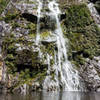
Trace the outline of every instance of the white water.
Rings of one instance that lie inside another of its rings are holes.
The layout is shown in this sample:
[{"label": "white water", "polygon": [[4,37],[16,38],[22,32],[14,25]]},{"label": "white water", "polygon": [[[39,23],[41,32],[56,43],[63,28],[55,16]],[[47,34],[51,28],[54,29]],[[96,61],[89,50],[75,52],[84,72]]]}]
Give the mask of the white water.
[{"label": "white water", "polygon": [[36,43],[38,45],[40,38],[40,22],[41,12],[43,5],[41,1],[42,0],[37,0],[39,5],[38,4],[37,14],[38,18],[37,23],[37,30]]},{"label": "white water", "polygon": [[[56,2],[55,0],[50,0],[50,1],[48,0],[48,2],[47,6],[50,11],[49,13],[45,12],[45,14],[49,15],[51,19],[54,19],[56,23],[55,22],[56,26],[56,29],[51,33],[54,34],[55,34],[56,38],[57,51],[55,51],[55,65],[54,63],[53,68],[51,68],[50,63],[50,57],[49,53],[47,56],[48,68],[46,79],[45,79],[43,84],[43,88],[47,90],[53,90],[60,89],[62,87],[63,90],[72,91],[76,91],[80,90],[80,86],[78,72],[74,69],[73,68],[71,64],[68,60],[67,51],[68,48],[66,48],[67,44],[68,41],[65,41],[61,27],[59,19],[59,15],[61,14],[61,10],[60,12],[58,5],[59,6]],[[36,38],[37,42],[36,42],[37,44],[40,39],[40,35],[39,37],[40,31],[40,20],[41,12],[43,4],[42,1],[37,0],[38,2],[39,3],[37,12],[38,12],[37,34],[37,40]],[[50,72],[52,69],[55,70],[54,77],[54,79],[52,79],[52,77],[50,73]]]}]

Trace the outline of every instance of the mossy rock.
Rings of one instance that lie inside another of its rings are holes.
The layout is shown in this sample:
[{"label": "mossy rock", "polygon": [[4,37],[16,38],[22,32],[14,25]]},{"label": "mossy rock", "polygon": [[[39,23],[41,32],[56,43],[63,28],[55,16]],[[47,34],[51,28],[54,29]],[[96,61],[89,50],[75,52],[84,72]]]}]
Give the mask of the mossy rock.
[{"label": "mossy rock", "polygon": [[80,4],[82,5],[73,5],[67,8],[66,12],[66,16],[65,23],[66,25],[69,29],[74,28],[82,27],[82,28],[86,26],[91,24],[92,22],[93,24],[93,20],[92,17],[89,16],[91,16],[89,11],[86,5],[84,4]]},{"label": "mossy rock", "polygon": [[48,31],[44,31],[46,32],[42,32],[40,35],[41,38],[44,39],[48,38],[50,36],[50,32]]},{"label": "mossy rock", "polygon": [[[7,13],[6,13],[4,18],[3,18],[5,22],[10,23],[12,22],[10,21],[13,21],[18,18],[20,17],[20,12],[16,9],[12,8],[10,11],[9,9]],[[12,9],[13,9],[13,10],[12,11]]]},{"label": "mossy rock", "polygon": [[[41,61],[40,62],[39,53],[40,52],[32,52],[34,51],[32,47],[33,46],[35,47],[33,42],[29,41],[24,37],[26,36],[24,36],[17,38],[16,37],[13,33],[10,34],[4,37],[3,42],[3,55],[5,56],[4,60],[7,67],[7,72],[9,76],[10,73],[13,77],[14,78],[17,74],[18,78],[18,81],[17,79],[16,84],[13,85],[10,89],[12,92],[13,88],[14,88],[22,84],[27,83],[28,85],[29,81],[30,80],[34,80],[39,79],[36,81],[38,81],[42,84],[43,81],[46,75],[45,76],[48,67],[46,66],[48,65],[43,63],[45,62]],[[23,47],[21,48],[26,47],[26,50],[25,48],[23,49],[18,51],[17,49],[20,48],[17,46]],[[15,44],[19,44],[18,46]],[[27,49],[28,48],[30,49]]]},{"label": "mossy rock", "polygon": [[7,5],[10,0],[0,0],[0,14],[1,14]]},{"label": "mossy rock", "polygon": [[99,39],[100,35],[100,31],[98,27],[95,23],[91,16],[89,11],[86,5],[85,4],[81,4],[79,5],[72,5],[67,8],[69,9],[66,9],[66,17],[62,22],[62,26],[65,37],[69,39],[69,49],[68,56],[69,56],[68,58],[72,61],[77,62],[75,63],[78,67],[82,64],[85,64],[85,60],[84,59],[88,58],[92,59],[95,56],[99,56],[100,54],[100,43],[99,45],[100,37]]}]

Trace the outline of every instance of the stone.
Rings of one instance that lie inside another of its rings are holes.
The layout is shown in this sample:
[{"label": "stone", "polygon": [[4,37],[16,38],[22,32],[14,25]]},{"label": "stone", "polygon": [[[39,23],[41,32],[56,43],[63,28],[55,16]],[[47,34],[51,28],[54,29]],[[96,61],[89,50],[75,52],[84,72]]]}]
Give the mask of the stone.
[{"label": "stone", "polygon": [[36,4],[30,4],[26,3],[28,4],[24,3],[20,3],[18,4],[14,3],[13,5],[19,10],[22,12],[20,13],[27,13],[31,14],[35,16],[37,16],[37,10],[35,10],[36,6]]},{"label": "stone", "polygon": [[[99,72],[100,69],[98,67],[99,60],[98,62],[94,61],[96,60],[100,57],[94,57],[94,59],[92,60],[88,59],[85,65],[81,66],[81,68],[80,73],[81,71],[81,76],[82,76],[86,84],[87,89],[91,91],[99,91],[100,89],[98,88],[97,88],[100,83],[100,79],[98,71],[99,73],[100,71]],[[83,70],[83,71],[82,72],[82,70]]]},{"label": "stone", "polygon": [[30,32],[26,29],[21,29],[21,34],[24,34],[26,35]]},{"label": "stone", "polygon": [[3,28],[0,24],[0,32],[2,32]]},{"label": "stone", "polygon": [[95,7],[93,3],[89,3],[88,6],[89,9],[91,13],[91,15],[94,19],[98,26],[100,27],[100,16]]},{"label": "stone", "polygon": [[22,12],[22,17],[23,17],[29,21],[35,23],[36,25],[37,21],[37,16],[33,14],[27,13],[29,12],[24,12],[23,14]]},{"label": "stone", "polygon": [[2,69],[3,63],[4,62],[0,61],[0,82],[2,79]]},{"label": "stone", "polygon": [[97,92],[100,92],[100,86],[98,89],[97,87]]}]

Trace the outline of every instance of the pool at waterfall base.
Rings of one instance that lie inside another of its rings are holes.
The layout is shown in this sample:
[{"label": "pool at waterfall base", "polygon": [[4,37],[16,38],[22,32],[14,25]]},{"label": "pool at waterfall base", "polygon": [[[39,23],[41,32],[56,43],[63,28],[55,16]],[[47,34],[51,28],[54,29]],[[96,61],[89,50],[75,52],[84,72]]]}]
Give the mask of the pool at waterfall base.
[{"label": "pool at waterfall base", "polygon": [[42,91],[40,92],[34,92],[30,94],[25,95],[21,94],[23,95],[19,94],[0,94],[0,100],[100,100],[100,93],[98,92],[99,93],[91,92],[48,92]]}]

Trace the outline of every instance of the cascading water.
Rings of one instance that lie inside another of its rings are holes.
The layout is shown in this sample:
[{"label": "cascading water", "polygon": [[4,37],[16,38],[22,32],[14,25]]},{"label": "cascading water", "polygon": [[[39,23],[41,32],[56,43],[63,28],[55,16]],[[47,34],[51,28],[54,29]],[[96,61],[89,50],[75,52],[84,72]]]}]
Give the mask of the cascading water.
[{"label": "cascading water", "polygon": [[37,0],[38,4],[37,14],[38,18],[37,21],[37,29],[36,42],[37,47],[38,45],[37,49],[39,52],[39,58],[40,56],[40,59],[42,54],[39,46],[40,38],[40,22],[41,12],[43,5],[41,1],[39,0]]},{"label": "cascading water", "polygon": [[[49,8],[49,12],[46,12],[45,10],[45,15],[47,15],[52,19],[55,21],[56,26],[55,30],[51,31],[51,33],[55,35],[56,39],[57,51],[56,49],[54,55],[56,56],[54,57],[55,61],[54,65],[53,65],[51,69],[50,59],[50,55],[49,54],[47,55],[48,69],[46,79],[45,79],[43,84],[43,88],[47,90],[48,89],[58,89],[62,88],[63,90],[72,91],[76,91],[81,90],[79,80],[78,72],[73,68],[71,64],[68,60],[67,51],[67,47],[66,49],[67,43],[69,41],[65,41],[61,27],[59,19],[59,15],[61,14],[61,10],[60,12],[58,5],[59,7],[58,2],[57,4],[55,0],[44,0],[47,1],[47,5],[46,3],[48,10]],[[38,6],[38,16],[37,35],[37,39],[35,40],[39,41],[40,40],[39,36],[40,30],[40,17],[42,13],[41,12],[43,4],[43,1],[40,1],[38,0],[39,5]],[[54,79],[52,79],[52,77],[50,73],[50,72],[53,68],[54,72],[55,70],[54,75]]]},{"label": "cascading water", "polygon": [[37,46],[38,45],[40,38],[40,33],[39,35],[40,31],[40,23],[41,11],[43,5],[41,1],[39,0],[37,0],[39,5],[38,6],[37,14],[38,18],[37,23],[37,31],[36,42]]}]

